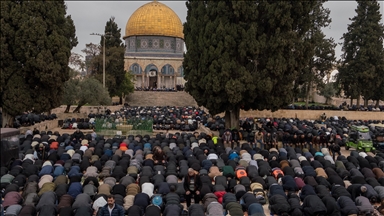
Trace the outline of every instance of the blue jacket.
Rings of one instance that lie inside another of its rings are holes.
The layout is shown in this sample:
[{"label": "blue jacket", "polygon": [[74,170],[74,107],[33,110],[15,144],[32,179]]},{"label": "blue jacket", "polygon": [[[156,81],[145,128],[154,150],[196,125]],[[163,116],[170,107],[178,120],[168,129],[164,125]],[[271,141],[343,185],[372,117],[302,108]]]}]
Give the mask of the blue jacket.
[{"label": "blue jacket", "polygon": [[117,204],[116,203],[113,209],[112,208],[112,213],[110,214],[109,212],[108,205],[103,206],[105,207],[100,208],[100,209],[97,215],[100,216],[125,216],[125,212],[122,206],[121,206]]},{"label": "blue jacket", "polygon": [[80,167],[78,166],[72,166],[69,172],[68,171],[68,176],[69,178],[73,176],[78,176],[82,177],[83,174],[80,172]]},{"label": "blue jacket", "polygon": [[74,198],[72,199],[76,199],[77,195],[81,194],[83,192],[82,188],[83,190],[81,183],[79,182],[74,182],[70,184],[67,194],[68,194]]},{"label": "blue jacket", "polygon": [[62,166],[56,166],[53,173],[53,177],[55,178],[60,175],[63,175],[65,172],[65,168]]},{"label": "blue jacket", "polygon": [[111,157],[113,155],[113,151],[110,149],[106,149],[104,152],[104,154],[108,156],[109,157]]},{"label": "blue jacket", "polygon": [[48,165],[43,167],[42,167],[41,171],[39,173],[39,177],[42,177],[44,175],[52,175],[54,170],[53,167],[53,166]]}]

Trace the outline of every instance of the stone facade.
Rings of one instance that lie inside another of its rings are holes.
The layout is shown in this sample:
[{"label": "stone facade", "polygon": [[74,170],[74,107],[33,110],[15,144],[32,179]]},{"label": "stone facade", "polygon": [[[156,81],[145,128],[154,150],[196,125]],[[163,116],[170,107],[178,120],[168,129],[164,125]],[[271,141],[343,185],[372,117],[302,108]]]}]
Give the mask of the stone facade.
[{"label": "stone facade", "polygon": [[126,38],[125,39],[126,46],[125,59],[125,69],[132,72],[135,77],[135,87],[141,87],[174,88],[178,85],[185,85],[184,75],[184,71],[182,67],[184,48],[184,41],[180,38],[161,36],[131,36]]}]

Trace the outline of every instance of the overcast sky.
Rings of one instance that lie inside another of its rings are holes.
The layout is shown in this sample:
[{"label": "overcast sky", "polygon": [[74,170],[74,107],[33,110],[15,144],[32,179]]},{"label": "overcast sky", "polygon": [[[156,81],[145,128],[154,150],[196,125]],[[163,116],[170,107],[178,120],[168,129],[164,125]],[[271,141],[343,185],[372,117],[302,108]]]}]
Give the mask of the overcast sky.
[{"label": "overcast sky", "polygon": [[[85,48],[85,44],[90,43],[100,43],[100,36],[91,36],[90,33],[103,33],[106,23],[112,15],[114,16],[119,28],[121,28],[121,33],[123,37],[125,34],[125,27],[128,20],[132,13],[141,6],[150,1],[66,1],[67,7],[67,14],[71,15],[76,27],[76,33],[79,43],[72,51],[83,55],[85,55],[80,51]],[[347,27],[350,23],[349,19],[355,16],[355,10],[358,4],[354,1],[330,1],[324,4],[331,10],[332,23],[329,28],[324,29],[324,33],[329,37],[334,38],[337,43],[343,42],[340,39],[347,30]],[[187,9],[185,5],[185,1],[160,1],[173,9],[180,18],[183,24],[186,21]],[[341,54],[341,47],[339,44],[336,49],[336,55],[338,59]],[[383,1],[380,1],[382,15],[384,11],[384,6]],[[382,16],[382,24],[384,20]]]}]

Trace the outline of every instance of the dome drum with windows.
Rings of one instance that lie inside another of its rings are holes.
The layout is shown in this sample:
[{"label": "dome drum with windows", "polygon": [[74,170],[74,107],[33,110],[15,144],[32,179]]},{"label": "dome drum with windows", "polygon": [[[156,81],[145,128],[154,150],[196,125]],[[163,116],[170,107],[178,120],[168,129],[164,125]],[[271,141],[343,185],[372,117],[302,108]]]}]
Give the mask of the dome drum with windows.
[{"label": "dome drum with windows", "polygon": [[161,2],[153,1],[142,6],[133,13],[127,22],[124,39],[126,44],[125,59],[125,69],[132,72],[135,77],[135,87],[164,88],[174,88],[178,85],[184,85],[182,62],[183,62],[184,44],[183,26],[181,20],[173,10]]}]

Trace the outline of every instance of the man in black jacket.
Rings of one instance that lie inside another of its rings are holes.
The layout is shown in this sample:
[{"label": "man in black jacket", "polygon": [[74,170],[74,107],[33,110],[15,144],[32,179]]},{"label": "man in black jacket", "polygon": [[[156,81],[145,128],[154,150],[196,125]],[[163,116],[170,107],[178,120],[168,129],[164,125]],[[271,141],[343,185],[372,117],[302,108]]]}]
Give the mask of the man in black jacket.
[{"label": "man in black jacket", "polygon": [[76,140],[77,142],[81,142],[82,139],[84,139],[84,135],[83,132],[80,131],[80,129],[76,129],[76,131],[72,134],[71,138],[73,139],[71,140]]}]

